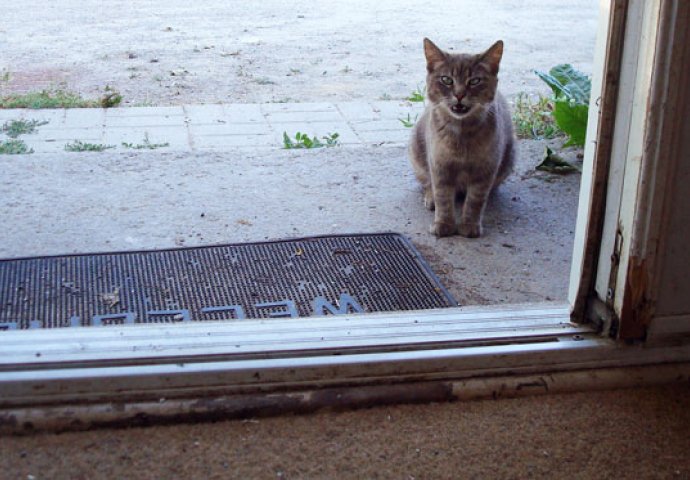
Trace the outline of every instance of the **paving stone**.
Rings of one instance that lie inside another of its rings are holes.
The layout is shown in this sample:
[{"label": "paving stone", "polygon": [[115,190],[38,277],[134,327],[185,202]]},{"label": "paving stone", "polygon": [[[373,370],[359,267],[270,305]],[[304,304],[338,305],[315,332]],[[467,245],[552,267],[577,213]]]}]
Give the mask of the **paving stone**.
[{"label": "paving stone", "polygon": [[293,138],[297,131],[320,137],[337,132],[340,144],[406,144],[411,131],[402,125],[399,118],[407,118],[408,113],[412,121],[424,108],[422,103],[378,102],[350,102],[332,103],[214,104],[167,107],[144,107],[101,109],[85,109],[31,110],[24,109],[0,110],[0,123],[14,118],[23,119],[49,120],[49,124],[38,128],[36,135],[28,135],[24,138],[36,152],[61,152],[66,143],[78,140],[85,142],[111,144],[122,150],[122,143],[143,144],[146,133],[151,144],[168,143],[167,150],[191,150],[190,138],[195,149],[216,149],[245,147],[258,148],[282,148],[284,130]]},{"label": "paving stone", "polygon": [[263,112],[267,114],[272,113],[301,112],[337,112],[335,105],[336,104],[323,102],[315,103],[303,103],[270,103],[260,104]]},{"label": "paving stone", "polygon": [[[396,131],[401,130],[407,130],[409,135],[410,128],[405,127],[399,119],[383,119],[382,120],[366,121],[353,121],[349,123],[356,132],[390,130]],[[415,117],[410,117],[413,122]],[[400,118],[406,118],[405,116]]]},{"label": "paving stone", "polygon": [[264,123],[231,123],[218,123],[211,125],[200,125],[190,124],[189,127],[192,136],[241,135],[254,135],[271,134],[272,132],[268,124]]},{"label": "paving stone", "polygon": [[0,123],[3,123],[9,120],[14,119],[19,119],[24,118],[23,116],[26,109],[0,109]]},{"label": "paving stone", "polygon": [[[42,154],[49,153],[53,154],[58,153],[70,153],[65,151],[65,145],[72,142],[64,141],[52,141],[34,140],[30,140],[27,138],[23,138],[28,147],[34,150],[33,154]],[[99,141],[91,139],[88,143],[100,143]]]},{"label": "paving stone", "polygon": [[365,131],[358,132],[360,137],[364,143],[370,144],[391,143],[399,145],[408,143],[410,135],[409,129],[401,129],[397,131],[393,130]]},{"label": "paving stone", "polygon": [[160,147],[179,150],[186,150],[190,149],[188,132],[186,127],[148,127],[146,128],[108,128],[105,130],[104,143],[109,144],[114,144],[121,148],[123,142],[136,145],[143,144],[147,135],[150,144],[156,144],[169,143],[169,147]]},{"label": "paving stone", "polygon": [[223,106],[225,114],[225,118],[232,123],[243,123],[266,122],[260,104],[227,104]]},{"label": "paving stone", "polygon": [[279,146],[273,135],[208,135],[204,136],[195,136],[193,139],[195,150],[222,150],[226,148],[244,147],[261,148],[279,148],[282,143]]},{"label": "paving stone", "polygon": [[38,131],[34,134],[28,135],[21,137],[24,139],[38,140],[46,142],[57,141],[73,141],[77,140],[93,142],[101,142],[103,137],[103,128],[99,126],[95,126],[92,128],[60,128],[56,129],[50,128],[47,125],[43,127],[39,127]]},{"label": "paving stone", "polygon": [[336,104],[336,107],[347,120],[357,121],[364,120],[374,120],[380,118],[380,113],[375,112],[373,106],[366,102],[345,102]]},{"label": "paving stone", "polygon": [[223,105],[219,104],[207,104],[203,105],[185,105],[184,108],[185,117],[189,120],[191,124],[213,124],[217,123],[219,119],[222,119],[226,117],[224,110]]},{"label": "paving stone", "polygon": [[72,128],[99,127],[103,126],[105,123],[105,114],[106,110],[100,108],[96,109],[82,108],[76,109],[67,109],[65,113],[64,124],[66,128]]},{"label": "paving stone", "polygon": [[37,129],[41,129],[51,127],[56,128],[60,128],[64,125],[65,113],[65,109],[43,109],[39,110],[33,109],[27,109],[22,112],[22,119],[27,120],[48,121],[46,125],[37,127]]},{"label": "paving stone", "polygon": [[114,108],[106,109],[106,117],[107,119],[119,117],[134,117],[138,116],[153,117],[184,116],[184,111],[182,106],[172,106],[170,107],[132,107]]},{"label": "paving stone", "polygon": [[300,112],[296,111],[294,112],[276,112],[266,114],[267,121],[272,124],[285,123],[302,123],[325,122],[337,122],[345,120],[340,113],[336,111],[324,112],[312,111]]},{"label": "paving stone", "polygon": [[372,106],[382,119],[389,118],[397,118],[401,117],[405,118],[409,112],[413,118],[415,114],[421,114],[424,109],[424,104],[421,102],[402,102],[380,101],[375,102],[370,102]]},{"label": "paving stone", "polygon": [[105,123],[107,128],[116,127],[149,127],[172,126],[179,126],[181,127],[185,125],[185,117],[176,115],[166,116],[147,116],[143,115],[131,116],[116,116],[114,117],[106,115]]}]

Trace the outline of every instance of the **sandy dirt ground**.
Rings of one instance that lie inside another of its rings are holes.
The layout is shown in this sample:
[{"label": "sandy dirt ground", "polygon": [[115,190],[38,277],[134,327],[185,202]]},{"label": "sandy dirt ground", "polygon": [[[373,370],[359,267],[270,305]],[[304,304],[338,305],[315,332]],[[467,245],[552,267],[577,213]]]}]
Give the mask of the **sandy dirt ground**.
[{"label": "sandy dirt ground", "polygon": [[17,2],[3,2],[0,29],[0,94],[63,86],[89,97],[99,97],[107,84],[123,93],[125,105],[165,105],[185,103],[246,103],[402,99],[422,85],[425,77],[422,38],[429,37],[442,47],[464,52],[479,52],[501,38],[506,44],[500,87],[510,97],[521,91],[547,91],[532,70],[546,70],[559,63],[569,63],[586,72],[590,73],[598,11],[596,0],[575,0],[565,3],[560,0],[496,0],[489,2],[462,0],[447,2],[396,0],[333,2],[263,0],[255,1],[112,0],[106,3],[99,0],[32,0]]}]

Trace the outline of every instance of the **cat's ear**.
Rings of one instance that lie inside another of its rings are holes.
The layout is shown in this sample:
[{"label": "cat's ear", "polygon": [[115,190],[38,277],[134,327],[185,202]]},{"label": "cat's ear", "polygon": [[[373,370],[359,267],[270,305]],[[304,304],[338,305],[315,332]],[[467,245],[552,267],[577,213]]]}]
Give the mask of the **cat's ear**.
[{"label": "cat's ear", "polygon": [[446,56],[444,52],[435,45],[432,41],[427,38],[424,38],[424,51],[427,62],[427,68],[428,72],[432,72],[438,65],[446,61]]},{"label": "cat's ear", "polygon": [[497,40],[482,56],[482,62],[489,66],[490,70],[494,75],[498,73],[499,69],[499,65],[502,57],[503,51],[503,40]]}]

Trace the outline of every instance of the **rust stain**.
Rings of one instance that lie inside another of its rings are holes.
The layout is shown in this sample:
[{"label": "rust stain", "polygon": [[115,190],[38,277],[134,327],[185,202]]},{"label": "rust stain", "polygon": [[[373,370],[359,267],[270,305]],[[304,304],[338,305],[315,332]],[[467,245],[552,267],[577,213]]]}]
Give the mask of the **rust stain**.
[{"label": "rust stain", "polygon": [[648,272],[646,260],[635,257],[631,257],[629,262],[620,318],[620,327],[619,338],[626,340],[643,340],[646,336],[647,329],[651,320],[651,306],[648,298],[649,272]]}]

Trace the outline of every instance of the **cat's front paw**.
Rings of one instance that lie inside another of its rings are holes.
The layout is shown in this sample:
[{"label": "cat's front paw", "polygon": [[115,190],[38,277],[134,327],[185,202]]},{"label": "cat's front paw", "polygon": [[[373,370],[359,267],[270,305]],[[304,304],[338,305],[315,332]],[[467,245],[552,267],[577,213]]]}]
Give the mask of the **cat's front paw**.
[{"label": "cat's front paw", "polygon": [[481,236],[482,231],[481,224],[477,223],[460,223],[458,226],[458,233],[462,236],[468,238],[477,238]]},{"label": "cat's front paw", "polygon": [[430,233],[438,237],[444,237],[454,235],[457,231],[457,226],[453,223],[444,223],[436,222],[430,226]]}]

